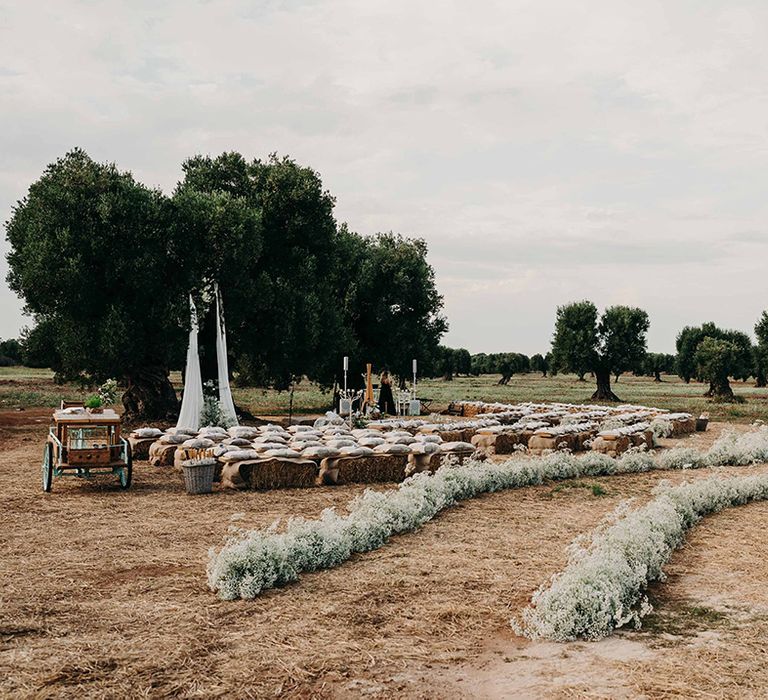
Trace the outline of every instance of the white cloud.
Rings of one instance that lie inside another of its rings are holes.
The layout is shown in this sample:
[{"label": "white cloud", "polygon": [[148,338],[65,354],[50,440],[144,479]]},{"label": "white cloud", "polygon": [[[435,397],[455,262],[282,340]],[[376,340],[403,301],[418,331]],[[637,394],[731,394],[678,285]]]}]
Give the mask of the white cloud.
[{"label": "white cloud", "polygon": [[[749,329],[766,302],[764,284],[766,200],[762,191],[768,156],[768,100],[763,73],[768,57],[768,6],[761,2],[596,0],[584,6],[568,2],[380,2],[324,1],[98,2],[0,2],[0,208],[5,216],[46,164],[77,144],[99,160],[113,160],[149,184],[171,189],[180,175],[180,163],[193,153],[236,149],[251,157],[284,152],[318,169],[338,202],[337,217],[364,233],[390,229],[427,239],[451,326],[447,342],[476,350],[544,350],[549,342],[556,304],[588,297],[600,305],[632,302],[650,310],[653,349],[669,350],[681,325],[711,318],[725,325]],[[0,287],[0,336],[15,334],[21,323],[18,300]]]}]

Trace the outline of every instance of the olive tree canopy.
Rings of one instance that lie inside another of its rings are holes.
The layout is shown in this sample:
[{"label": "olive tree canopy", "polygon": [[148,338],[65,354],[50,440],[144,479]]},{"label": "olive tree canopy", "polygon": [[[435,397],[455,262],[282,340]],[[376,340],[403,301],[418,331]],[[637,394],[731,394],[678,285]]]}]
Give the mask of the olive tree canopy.
[{"label": "olive tree canopy", "polygon": [[91,383],[116,375],[128,386],[123,399],[127,412],[148,415],[171,415],[176,409],[176,397],[168,378],[168,370],[182,347],[188,322],[187,279],[179,271],[184,269],[185,243],[172,223],[170,205],[159,191],[145,187],[112,164],[98,164],[78,148],[51,164],[15,208],[5,230],[10,244],[8,285],[25,299],[25,312],[35,315],[55,344],[54,369],[61,378]]},{"label": "olive tree canopy", "polygon": [[597,388],[591,400],[620,401],[611,389],[610,380],[613,375],[641,368],[646,352],[646,336],[650,322],[646,312],[638,308],[623,306],[608,307],[598,321],[597,309],[591,301],[581,301],[559,307],[557,311],[556,325],[552,348],[552,363],[558,370],[574,372],[582,376],[589,370],[596,376]]}]

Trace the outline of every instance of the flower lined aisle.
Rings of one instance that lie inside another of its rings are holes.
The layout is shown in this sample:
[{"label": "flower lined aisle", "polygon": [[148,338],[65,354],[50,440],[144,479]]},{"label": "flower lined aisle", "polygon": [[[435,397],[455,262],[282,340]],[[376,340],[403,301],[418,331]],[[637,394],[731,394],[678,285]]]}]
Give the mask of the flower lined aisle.
[{"label": "flower lined aisle", "polygon": [[605,523],[590,535],[578,539],[571,545],[569,565],[534,594],[530,607],[523,611],[520,621],[512,620],[513,628],[520,634],[533,639],[545,638],[563,642],[583,638],[595,640],[608,636],[615,629],[632,623],[639,628],[641,619],[652,610],[644,591],[650,582],[664,579],[663,567],[675,549],[682,545],[686,532],[705,516],[728,507],[768,498],[768,473],[754,476],[723,478],[715,477],[671,488],[663,485],[657,497],[642,508],[628,512],[628,502],[619,507]]},{"label": "flower lined aisle", "polygon": [[235,533],[221,550],[211,550],[208,568],[208,585],[224,599],[253,598],[264,590],[297,580],[301,572],[335,567],[356,554],[380,548],[392,535],[415,530],[433,518],[441,511],[461,501],[486,493],[540,484],[546,481],[647,471],[651,469],[698,468],[707,466],[746,465],[768,461],[768,427],[759,427],[749,433],[723,436],[707,452],[701,453],[684,448],[669,450],[660,456],[641,450],[629,452],[616,460],[600,453],[589,453],[580,459],[566,452],[527,459],[512,459],[499,463],[469,461],[462,465],[446,464],[433,474],[421,473],[407,479],[395,489],[383,492],[367,491],[350,504],[348,515],[342,516],[332,509],[325,510],[319,520],[289,519],[283,531],[279,531],[277,522],[269,529]]}]

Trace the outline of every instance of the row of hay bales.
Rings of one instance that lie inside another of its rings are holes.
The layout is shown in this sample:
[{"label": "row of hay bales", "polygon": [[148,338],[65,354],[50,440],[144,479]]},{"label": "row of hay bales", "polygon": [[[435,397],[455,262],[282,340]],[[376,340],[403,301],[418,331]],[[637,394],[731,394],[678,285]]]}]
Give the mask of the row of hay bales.
[{"label": "row of hay bales", "polygon": [[[195,431],[172,427],[164,432],[154,428],[137,429],[129,436],[136,459],[147,459],[155,466],[180,466],[182,461],[204,453],[216,457],[218,477],[223,487],[261,489],[310,486],[316,484],[368,483],[401,480],[414,472],[436,470],[448,455],[453,455],[462,460],[471,455],[509,454],[523,446],[535,454],[566,448],[575,452],[591,447],[607,454],[619,454],[633,445],[653,443],[646,418],[661,417],[670,421],[672,436],[694,431],[696,422],[689,414],[672,414],[641,406],[621,406],[616,408],[565,404],[485,404],[473,402],[478,411],[473,418],[445,420],[391,419],[371,422],[364,429],[350,429],[340,418],[321,419],[313,426],[240,426],[228,429],[210,427]],[[606,420],[621,424],[606,429]]]},{"label": "row of hay bales", "polygon": [[696,430],[696,421],[689,413],[670,413],[662,409],[631,405],[612,407],[566,404],[489,404],[481,402],[470,402],[461,405],[467,413],[475,415],[475,421],[495,417],[500,424],[479,428],[471,441],[476,448],[486,454],[510,454],[523,447],[535,455],[559,449],[567,449],[575,452],[590,449],[614,455],[620,454],[633,446],[653,447],[653,433],[650,427],[650,420],[663,420],[669,422],[669,434],[675,438]]},{"label": "row of hay bales", "polygon": [[510,454],[524,447],[533,455],[560,449],[567,449],[575,452],[587,449],[591,440],[597,435],[598,425],[593,422],[582,422],[559,425],[553,425],[544,421],[526,420],[514,424],[480,429],[472,440],[473,446],[487,454]]},{"label": "row of hay bales", "polygon": [[[306,487],[319,484],[366,483],[401,480],[415,472],[436,470],[446,457],[452,456],[462,461],[473,454],[474,448],[468,441],[445,439],[439,432],[419,431],[415,424],[410,431],[389,426],[352,430],[340,421],[335,423],[315,426],[291,426],[269,425],[258,427],[204,428],[199,431],[172,428],[164,432],[154,428],[139,428],[129,436],[136,459],[147,458],[152,465],[180,467],[184,460],[204,454],[217,459],[217,476],[223,488],[265,489],[287,487]],[[458,433],[453,432],[446,437],[455,437]]]}]

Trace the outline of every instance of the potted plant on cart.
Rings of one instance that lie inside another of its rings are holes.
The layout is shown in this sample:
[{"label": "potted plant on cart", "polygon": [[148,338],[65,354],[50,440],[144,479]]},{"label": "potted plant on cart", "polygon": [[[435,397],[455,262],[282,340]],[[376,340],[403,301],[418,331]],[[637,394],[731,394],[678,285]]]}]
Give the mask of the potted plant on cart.
[{"label": "potted plant on cart", "polygon": [[87,398],[84,404],[85,408],[87,409],[89,413],[96,414],[103,413],[104,410],[101,399],[97,394],[95,394]]}]

